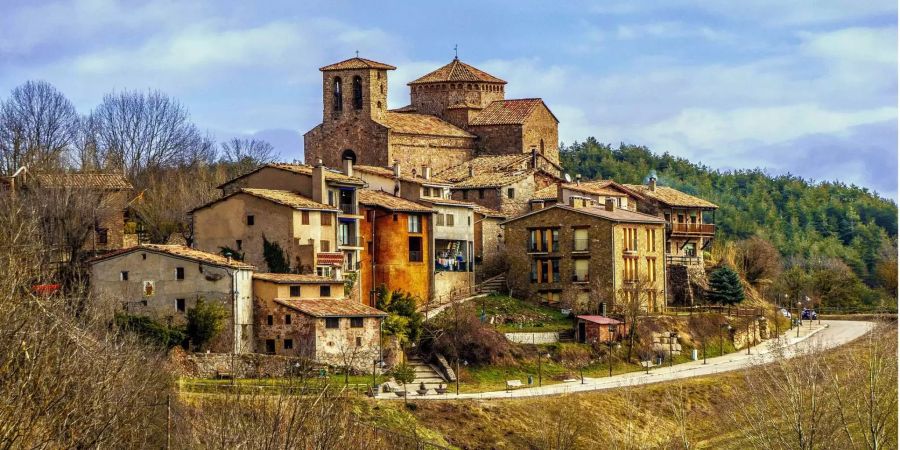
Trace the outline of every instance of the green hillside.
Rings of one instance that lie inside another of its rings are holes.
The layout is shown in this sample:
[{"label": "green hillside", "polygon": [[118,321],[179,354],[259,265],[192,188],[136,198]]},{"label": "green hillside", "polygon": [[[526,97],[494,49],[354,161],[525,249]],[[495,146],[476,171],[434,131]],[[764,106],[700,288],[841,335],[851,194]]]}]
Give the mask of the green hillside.
[{"label": "green hillside", "polygon": [[[836,182],[814,182],[790,175],[772,176],[760,170],[719,171],[666,153],[656,154],[645,147],[623,144],[616,148],[590,138],[561,148],[562,165],[568,174],[580,174],[587,180],[606,178],[625,183],[644,183],[652,170],[656,172],[660,183],[712,201],[721,207],[715,215],[718,241],[740,241],[757,235],[771,242],[783,256],[785,268],[812,278],[824,267],[834,271],[837,260],[847,265],[856,279],[863,282],[865,286],[851,286],[855,291],[847,303],[875,304],[896,296],[898,210],[895,202],[884,198],[865,188]],[[805,280],[814,286],[820,280]]]}]

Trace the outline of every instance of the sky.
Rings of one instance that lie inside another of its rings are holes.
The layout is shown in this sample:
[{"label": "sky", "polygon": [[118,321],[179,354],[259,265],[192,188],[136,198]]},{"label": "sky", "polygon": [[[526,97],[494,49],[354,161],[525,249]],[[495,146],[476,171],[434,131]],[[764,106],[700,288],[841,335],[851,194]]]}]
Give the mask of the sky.
[{"label": "sky", "polygon": [[158,89],[180,100],[198,126],[221,140],[237,136],[269,140],[285,160],[302,159],[302,134],[322,121],[321,66],[358,55],[397,66],[389,75],[389,108],[409,104],[408,82],[451,61],[457,45],[460,59],[507,81],[506,98],[542,97],[560,121],[560,141],[570,143],[593,136],[602,142],[640,144],[719,169],[763,169],[772,174],[791,173],[809,179],[857,184],[896,200],[898,179],[897,99],[897,2],[892,0],[816,1],[766,0],[740,2],[695,0],[519,1],[406,2],[170,0],[125,2],[110,0],[4,0],[0,23],[0,98],[27,79],[47,80],[65,93],[82,113],[88,113],[106,93],[126,89]]}]

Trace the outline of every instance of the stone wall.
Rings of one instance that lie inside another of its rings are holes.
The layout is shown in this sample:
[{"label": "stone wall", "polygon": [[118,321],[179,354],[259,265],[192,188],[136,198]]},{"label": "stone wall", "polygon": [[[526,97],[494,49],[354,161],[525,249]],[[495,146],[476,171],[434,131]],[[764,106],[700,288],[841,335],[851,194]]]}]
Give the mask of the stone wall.
[{"label": "stone wall", "polygon": [[544,332],[536,333],[522,332],[520,333],[504,333],[505,336],[508,341],[521,344],[550,344],[559,342],[559,332]]},{"label": "stone wall", "polygon": [[549,110],[544,105],[540,105],[528,118],[522,127],[521,148],[522,152],[529,152],[533,149],[536,149],[548,159],[554,163],[559,165],[558,136],[558,123]]},{"label": "stone wall", "polygon": [[443,170],[463,163],[473,157],[474,149],[474,138],[463,137],[413,135],[390,132],[388,160],[378,165],[385,166],[391,165],[395,161],[399,161],[403,167],[418,168],[425,166],[431,166],[433,172],[439,172]]},{"label": "stone wall", "polygon": [[435,273],[434,284],[434,294],[433,298],[437,300],[468,296],[473,292],[474,286],[474,272],[457,272],[441,271]]},{"label": "stone wall", "polygon": [[296,374],[296,367],[311,368],[315,364],[305,358],[258,354],[245,354],[233,356],[229,353],[185,353],[181,351],[173,351],[171,359],[177,373],[183,376],[205,378],[212,378],[233,375],[238,378],[258,378],[281,377]]},{"label": "stone wall", "polygon": [[505,247],[503,243],[503,229],[500,225],[501,219],[477,215],[476,220],[479,226],[476,229],[476,255],[481,255],[481,262],[477,269],[478,278],[482,280],[489,278],[504,272],[506,267],[505,254]]},{"label": "stone wall", "polygon": [[522,125],[512,124],[505,125],[487,125],[471,126],[467,129],[472,133],[478,136],[478,151],[479,155],[496,155],[519,154],[531,151],[523,149]]}]

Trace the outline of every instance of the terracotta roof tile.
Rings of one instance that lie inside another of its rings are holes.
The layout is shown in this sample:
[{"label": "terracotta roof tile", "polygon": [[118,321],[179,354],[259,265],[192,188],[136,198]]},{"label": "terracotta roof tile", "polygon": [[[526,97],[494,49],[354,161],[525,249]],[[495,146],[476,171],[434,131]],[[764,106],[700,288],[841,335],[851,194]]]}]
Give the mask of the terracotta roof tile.
[{"label": "terracotta roof tile", "polygon": [[506,218],[507,214],[500,211],[495,210],[476,204],[475,208],[475,212],[479,214],[483,215],[487,217],[500,218]]},{"label": "terracotta roof tile", "polygon": [[132,186],[122,174],[112,173],[36,173],[32,175],[35,181],[40,185],[45,187],[60,188],[81,188],[114,190],[121,190],[132,189]]},{"label": "terracotta roof tile", "polygon": [[444,198],[423,198],[422,201],[428,203],[439,205],[454,206],[459,206],[471,208],[475,208],[476,204],[471,202],[457,200]]},{"label": "terracotta roof tile", "polygon": [[[325,168],[324,174],[327,181],[331,181],[349,184],[353,184],[362,186],[366,183],[357,177],[348,176],[336,170]],[[262,167],[272,167],[300,174],[309,175],[311,176],[313,172],[313,166],[302,164],[278,163],[271,163]]]},{"label": "terracotta roof tile", "polygon": [[394,196],[385,192],[367,189],[362,189],[357,191],[358,201],[360,204],[384,208],[392,211],[415,212],[429,213],[433,211],[431,208],[409,200]]},{"label": "terracotta roof tile", "polygon": [[629,223],[641,223],[666,224],[662,218],[642,213],[619,208],[616,208],[612,211],[605,210],[605,207],[573,207],[561,204],[555,204],[548,207],[525,213],[507,220],[504,224],[512,222],[536,214],[541,214],[549,210],[555,209],[562,209],[592,216],[616,222]]},{"label": "terracotta roof tile", "polygon": [[[401,171],[400,180],[413,183],[439,186],[452,184],[450,182],[434,175],[427,179],[423,178],[421,173],[412,174],[412,170],[401,166]],[[394,179],[394,168],[364,165],[353,165],[355,171],[387,178]]]},{"label": "terracotta roof tile", "polygon": [[522,124],[538,106],[543,105],[543,101],[538,98],[531,98],[529,99],[520,99],[500,100],[492,102],[479,113],[470,123],[471,126],[494,125]]},{"label": "terracotta roof tile", "polygon": [[391,109],[388,111],[390,112],[407,113],[412,112],[416,112],[416,108],[412,105],[411,104],[399,108]]},{"label": "terracotta roof tile", "polygon": [[216,254],[206,252],[180,245],[141,244],[143,245],[122,249],[100,256],[88,260],[89,264],[137,251],[147,251],[161,253],[208,264],[239,269],[251,270],[255,270],[254,266]]},{"label": "terracotta roof tile", "polygon": [[474,170],[474,175],[483,174],[510,173],[520,172],[529,168],[529,163],[530,155],[524,154],[517,154],[513,155],[485,156],[477,157],[456,166],[451,167],[440,172],[437,175],[442,178],[455,183],[469,178],[470,168]]},{"label": "terracotta roof tile", "polygon": [[665,204],[672,206],[700,208],[717,209],[718,206],[708,201],[682,192],[673,188],[662,186],[657,186],[652,192],[647,185],[626,184],[625,187],[635,191],[648,198],[651,198]]},{"label": "terracotta roof tile", "polygon": [[615,319],[603,316],[593,315],[580,315],[576,318],[602,325],[616,325],[624,323]]},{"label": "terracotta roof tile", "polygon": [[558,192],[559,184],[550,184],[550,185],[535,191],[533,195],[531,200],[549,200],[558,198]]},{"label": "terracotta roof tile", "polygon": [[318,69],[321,71],[345,70],[354,69],[372,69],[393,70],[397,67],[364,58],[355,57],[343,61],[325,66]]},{"label": "terracotta roof tile", "polygon": [[320,203],[294,192],[282,190],[247,188],[241,188],[224,197],[219,198],[197,207],[191,210],[191,212],[206,208],[220,202],[239,194],[245,194],[298,210],[311,210],[338,211],[335,207]]},{"label": "terracotta roof tile", "polygon": [[255,279],[282,284],[342,284],[344,280],[310,274],[297,274],[275,273],[253,273],[253,279]]},{"label": "terracotta roof tile", "polygon": [[337,300],[323,299],[309,300],[287,299],[275,299],[276,302],[293,309],[314,317],[386,317],[387,313],[355,301],[348,299]]},{"label": "terracotta roof tile", "polygon": [[491,83],[506,84],[506,81],[493,76],[472,66],[462,62],[455,58],[451,62],[407,84],[409,85],[427,83],[445,82],[468,81],[484,82]]},{"label": "terracotta roof tile", "polygon": [[407,112],[394,112],[388,111],[381,118],[377,119],[381,124],[391,129],[391,131],[398,133],[409,134],[474,138],[475,136],[456,126],[437,117],[429,115]]}]

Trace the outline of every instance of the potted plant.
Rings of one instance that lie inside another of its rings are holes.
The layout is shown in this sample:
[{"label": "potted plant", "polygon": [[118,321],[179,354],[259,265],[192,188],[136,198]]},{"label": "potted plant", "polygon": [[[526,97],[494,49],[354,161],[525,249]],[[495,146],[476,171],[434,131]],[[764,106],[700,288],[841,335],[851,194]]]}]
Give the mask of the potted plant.
[{"label": "potted plant", "polygon": [[425,382],[420,382],[420,385],[418,391],[417,389],[417,393],[421,396],[423,396],[427,394],[428,390],[424,383]]},{"label": "potted plant", "polygon": [[440,383],[438,387],[435,389],[438,394],[442,395],[446,394],[447,390],[446,386],[442,383]]}]

